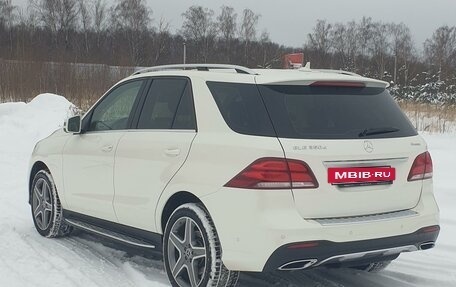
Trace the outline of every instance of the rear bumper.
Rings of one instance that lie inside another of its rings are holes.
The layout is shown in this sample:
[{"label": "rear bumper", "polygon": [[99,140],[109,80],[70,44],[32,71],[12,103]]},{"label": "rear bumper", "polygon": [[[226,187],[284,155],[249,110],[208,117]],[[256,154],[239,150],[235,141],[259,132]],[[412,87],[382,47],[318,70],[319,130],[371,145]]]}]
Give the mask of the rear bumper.
[{"label": "rear bumper", "polygon": [[[222,247],[222,260],[227,268],[234,271],[246,271],[257,272],[274,269],[287,260],[298,260],[307,259],[312,255],[310,259],[324,260],[329,257],[346,253],[354,253],[374,250],[370,245],[375,243],[375,249],[381,248],[399,247],[411,245],[417,249],[418,245],[427,240],[432,241],[433,237],[420,238],[424,235],[412,235],[424,227],[439,225],[439,211],[432,192],[432,184],[424,185],[419,203],[412,209],[413,215],[401,217],[389,217],[374,221],[333,223],[323,224],[315,220],[304,220],[297,211],[291,192],[270,190],[264,191],[224,188],[217,192],[201,198],[213,219]],[[310,254],[305,254],[303,250],[282,251],[282,248],[295,243],[321,241],[321,246]],[[405,240],[395,243],[395,239]],[[384,256],[381,254],[372,254],[376,256]]]},{"label": "rear bumper", "polygon": [[414,233],[383,238],[357,241],[345,242],[317,241],[291,243],[278,248],[270,257],[266,263],[263,271],[286,270],[293,270],[304,269],[326,265],[331,265],[335,267],[350,266],[357,266],[368,263],[395,259],[400,253],[432,248],[438,236],[440,230],[439,226],[430,226],[419,230]]}]

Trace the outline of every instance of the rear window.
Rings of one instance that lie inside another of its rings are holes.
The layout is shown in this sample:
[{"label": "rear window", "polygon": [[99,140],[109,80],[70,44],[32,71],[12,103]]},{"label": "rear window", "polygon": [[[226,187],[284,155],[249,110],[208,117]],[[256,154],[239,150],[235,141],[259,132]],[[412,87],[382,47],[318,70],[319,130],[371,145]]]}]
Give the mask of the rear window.
[{"label": "rear window", "polygon": [[286,85],[261,85],[217,82],[208,82],[207,84],[225,121],[232,130],[242,134],[303,139],[347,139],[370,138],[386,138],[416,136],[417,132],[406,116],[402,112],[387,90],[380,88],[321,87]]},{"label": "rear window", "polygon": [[319,87],[303,86],[269,85],[257,86],[263,98],[277,134],[280,138],[330,139],[382,138],[415,136],[417,133],[413,126],[402,112],[387,90],[380,88]]}]

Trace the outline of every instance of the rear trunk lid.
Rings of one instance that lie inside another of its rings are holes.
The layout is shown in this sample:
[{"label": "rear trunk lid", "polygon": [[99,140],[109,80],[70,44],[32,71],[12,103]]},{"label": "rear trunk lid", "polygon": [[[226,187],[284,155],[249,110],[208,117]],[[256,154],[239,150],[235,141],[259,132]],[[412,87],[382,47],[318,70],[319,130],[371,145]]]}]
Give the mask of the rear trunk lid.
[{"label": "rear trunk lid", "polygon": [[[425,150],[425,144],[420,136],[402,138],[366,140],[302,140],[281,138],[280,140],[287,158],[301,160],[307,163],[312,170],[320,187],[314,189],[293,189],[296,207],[303,218],[326,218],[356,216],[390,212],[412,208],[417,205],[421,193],[422,181],[407,182],[407,178],[414,160],[416,156]],[[366,183],[339,185],[328,183],[328,168],[341,168],[363,167],[393,167],[396,172],[396,179],[391,182],[381,182],[376,184]],[[371,152],[366,151],[366,146],[374,148]]]},{"label": "rear trunk lid", "polygon": [[[318,188],[301,189],[297,188],[292,189],[297,210],[303,218],[324,218],[356,216],[397,211],[413,208],[419,201],[423,181],[407,182],[408,174],[415,157],[426,150],[426,145],[384,87],[342,86],[326,86],[320,86],[296,85],[258,85],[259,89],[284,152],[286,158],[301,160],[307,163],[312,170],[319,184]],[[358,168],[389,167],[394,168],[397,177],[392,181],[385,181],[339,185],[328,182],[328,168]]]}]

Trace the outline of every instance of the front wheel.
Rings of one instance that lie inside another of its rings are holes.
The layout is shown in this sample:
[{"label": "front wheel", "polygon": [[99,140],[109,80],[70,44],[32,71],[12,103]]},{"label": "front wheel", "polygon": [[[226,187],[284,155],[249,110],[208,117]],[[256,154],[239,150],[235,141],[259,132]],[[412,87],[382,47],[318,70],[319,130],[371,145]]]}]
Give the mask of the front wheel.
[{"label": "front wheel", "polygon": [[46,170],[40,170],[35,176],[32,184],[31,197],[31,208],[34,224],[38,232],[43,236],[51,238],[64,236],[69,234],[72,230],[72,228],[64,222],[63,216],[63,212],[56,188],[51,175]]},{"label": "front wheel", "polygon": [[165,269],[173,287],[204,287],[209,286],[213,287],[224,286],[231,287],[236,286],[240,272],[229,271],[223,264],[221,260],[221,246],[213,223],[208,213],[201,205],[192,203],[180,206],[172,215],[168,221],[165,230],[163,249]]}]

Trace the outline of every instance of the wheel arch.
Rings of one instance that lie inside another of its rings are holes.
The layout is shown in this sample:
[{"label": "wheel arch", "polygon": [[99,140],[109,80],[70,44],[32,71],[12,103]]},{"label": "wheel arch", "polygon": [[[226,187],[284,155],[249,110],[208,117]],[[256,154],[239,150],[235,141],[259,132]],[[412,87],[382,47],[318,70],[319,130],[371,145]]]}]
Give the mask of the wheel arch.
[{"label": "wheel arch", "polygon": [[196,196],[192,193],[187,191],[180,191],[175,193],[167,200],[161,213],[160,220],[160,224],[161,232],[164,233],[165,228],[168,221],[174,211],[180,206],[184,204],[191,203],[199,203],[207,210],[202,201]]},{"label": "wheel arch", "polygon": [[31,197],[32,187],[33,181],[35,176],[39,171],[44,170],[48,172],[50,172],[50,170],[49,168],[44,162],[40,161],[36,161],[33,165],[30,171],[29,182],[28,186],[29,196],[28,201],[30,205],[31,201]]}]

